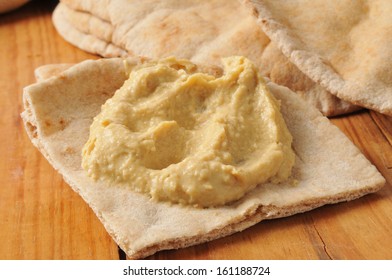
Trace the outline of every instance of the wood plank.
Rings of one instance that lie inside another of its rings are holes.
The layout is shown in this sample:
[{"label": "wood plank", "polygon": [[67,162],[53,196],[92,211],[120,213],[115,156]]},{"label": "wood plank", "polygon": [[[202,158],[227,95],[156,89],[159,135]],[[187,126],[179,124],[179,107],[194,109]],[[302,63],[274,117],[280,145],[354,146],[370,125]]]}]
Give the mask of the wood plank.
[{"label": "wood plank", "polygon": [[374,122],[371,114],[376,115],[375,113],[370,113],[366,111],[330,120],[341,129],[361,151],[378,169],[389,182],[392,182],[392,171],[390,167],[392,163],[392,144],[385,139],[390,139],[392,134],[392,122],[388,122],[391,117],[385,117],[383,122],[384,126],[382,129]]},{"label": "wood plank", "polygon": [[[381,133],[382,133],[386,140],[386,142],[384,141],[380,141],[384,143],[384,146],[388,146],[387,143],[389,143],[389,146],[392,146],[392,118],[391,116],[387,116],[373,111],[370,111],[370,116],[379,129]],[[384,163],[388,169],[392,169],[392,164],[391,157],[388,157]]]},{"label": "wood plank", "polygon": [[392,233],[392,228],[386,225],[392,225],[392,219],[387,210],[392,208],[392,193],[390,181],[392,183],[392,170],[387,167],[392,159],[392,146],[384,139],[390,136],[388,132],[390,128],[381,131],[379,127],[373,120],[372,115],[375,112],[363,112],[339,118],[332,119],[332,122],[340,128],[380,171],[388,181],[386,185],[381,191],[350,202],[326,207],[312,212],[316,226],[330,256],[334,259],[388,259],[392,258],[391,244],[387,243]]},{"label": "wood plank", "polygon": [[263,221],[243,231],[230,236],[195,246],[183,249],[158,252],[147,259],[248,259],[330,259],[324,250],[324,246],[315,229],[309,213],[305,213],[290,217],[272,220]]},{"label": "wood plank", "polygon": [[93,212],[81,198],[70,189],[31,143],[24,130],[20,115],[22,108],[22,88],[34,82],[34,69],[38,66],[50,63],[77,62],[90,58],[96,58],[66,43],[56,32],[51,22],[51,12],[57,1],[35,1],[18,10],[1,16],[0,33],[1,42],[3,46],[0,55],[1,66],[0,70],[2,97],[0,105],[2,133],[0,135],[0,152],[2,159],[0,163],[0,195],[1,199],[0,224],[0,259],[118,259],[118,249]]}]

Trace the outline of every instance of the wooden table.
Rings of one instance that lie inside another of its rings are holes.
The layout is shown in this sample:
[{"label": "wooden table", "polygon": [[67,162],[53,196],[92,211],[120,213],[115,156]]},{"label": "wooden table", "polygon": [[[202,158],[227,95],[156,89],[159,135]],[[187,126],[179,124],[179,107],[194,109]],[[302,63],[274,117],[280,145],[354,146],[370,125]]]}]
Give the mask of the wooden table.
[{"label": "wooden table", "polygon": [[[0,15],[0,87],[1,91],[0,108],[1,115],[0,152],[0,259],[121,259],[125,258],[87,204],[66,184],[31,143],[26,134],[20,116],[22,109],[22,89],[35,81],[33,71],[38,66],[51,63],[79,62],[86,59],[97,57],[76,48],[64,41],[56,32],[51,22],[51,12],[56,5],[56,1],[34,1],[11,13]],[[350,138],[377,167],[387,180],[387,184],[381,191],[351,202],[325,206],[306,213],[280,219],[262,222],[240,233],[208,243],[183,249],[160,252],[149,258],[154,259],[392,259],[392,118],[373,112],[363,111],[359,113],[330,120]]]}]

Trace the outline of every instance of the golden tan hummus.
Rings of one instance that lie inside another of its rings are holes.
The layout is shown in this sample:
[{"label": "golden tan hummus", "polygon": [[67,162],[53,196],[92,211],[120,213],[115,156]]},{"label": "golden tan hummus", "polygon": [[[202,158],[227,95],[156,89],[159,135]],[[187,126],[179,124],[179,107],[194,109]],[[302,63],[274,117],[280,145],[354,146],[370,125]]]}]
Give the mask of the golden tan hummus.
[{"label": "golden tan hummus", "polygon": [[195,71],[196,66],[188,61],[169,58],[154,62],[149,62],[133,70],[124,85],[102,107],[101,113],[96,117],[90,128],[90,137],[83,149],[82,165],[91,177],[127,186],[136,191],[150,194],[153,199],[205,207],[222,205],[238,199],[261,183],[269,181],[278,182],[285,180],[289,177],[294,163],[294,153],[291,148],[292,138],[279,111],[279,104],[269,92],[253,64],[244,57],[230,57],[223,60],[224,74],[218,77],[208,74]]}]

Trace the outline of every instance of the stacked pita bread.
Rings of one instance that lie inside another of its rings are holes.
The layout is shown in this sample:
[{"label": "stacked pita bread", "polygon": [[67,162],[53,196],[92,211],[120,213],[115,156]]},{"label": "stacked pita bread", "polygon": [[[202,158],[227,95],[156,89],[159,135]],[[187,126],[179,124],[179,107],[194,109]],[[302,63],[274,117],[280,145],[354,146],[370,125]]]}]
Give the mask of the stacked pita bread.
[{"label": "stacked pita bread", "polygon": [[[340,131],[334,126],[316,109],[308,106],[306,102],[287,88],[268,81],[267,86],[275,97],[280,100],[282,114],[293,137],[293,148],[296,154],[296,159],[291,182],[276,184],[268,183],[259,186],[236,202],[225,206],[204,209],[152,201],[148,196],[114,185],[107,185],[103,182],[92,180],[81,167],[81,150],[89,135],[89,127],[101,106],[127,79],[122,58],[112,58],[93,61],[85,61],[74,66],[66,65],[53,65],[40,68],[37,72],[40,81],[24,89],[24,111],[22,116],[27,132],[33,143],[47,159],[63,176],[66,182],[88,203],[114,239],[130,258],[142,258],[161,250],[185,247],[225,236],[245,229],[262,220],[282,217],[309,210],[327,204],[350,200],[378,190],[384,185],[385,181],[378,171]],[[141,58],[127,58],[127,70],[143,62]],[[216,73],[217,68],[199,67],[199,71]],[[298,182],[293,186],[292,181]]]},{"label": "stacked pita bread", "polygon": [[247,6],[236,0],[229,1],[221,0],[204,1],[194,0],[183,1],[177,0],[163,1],[155,0],[141,1],[119,0],[84,1],[62,0],[54,12],[53,17],[54,24],[59,33],[69,42],[82,49],[106,57],[123,57],[129,55],[135,55],[153,58],[160,58],[172,55],[205,64],[219,64],[221,57],[233,55],[244,55],[256,63],[263,75],[268,76],[272,81],[290,88],[316,107],[326,116],[334,116],[359,110],[361,107],[342,100],[329,92],[325,87],[302,72],[280,51],[275,41],[271,41],[257,24],[257,20]]}]

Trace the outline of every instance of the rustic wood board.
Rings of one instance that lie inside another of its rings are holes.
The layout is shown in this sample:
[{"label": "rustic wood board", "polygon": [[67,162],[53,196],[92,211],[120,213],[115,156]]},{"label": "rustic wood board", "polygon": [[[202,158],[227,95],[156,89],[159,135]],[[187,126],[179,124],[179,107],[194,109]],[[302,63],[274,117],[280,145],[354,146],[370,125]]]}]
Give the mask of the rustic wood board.
[{"label": "rustic wood board", "polygon": [[[22,88],[34,82],[34,69],[41,65],[52,63],[74,63],[97,57],[71,46],[58,35],[51,22],[51,13],[57,1],[34,1],[15,11],[0,16],[0,86],[1,90],[0,109],[1,114],[0,123],[2,130],[0,134],[0,245],[0,259],[125,259],[124,255],[112,240],[87,204],[67,185],[33,146],[25,133],[20,116],[22,109]],[[309,212],[285,218],[262,222],[240,233],[204,244],[183,249],[159,252],[149,259],[392,259],[392,142],[392,118],[373,112],[363,111],[359,113],[330,120],[346,134],[377,167],[387,180],[387,185],[379,192],[351,202],[325,206]]]}]

